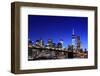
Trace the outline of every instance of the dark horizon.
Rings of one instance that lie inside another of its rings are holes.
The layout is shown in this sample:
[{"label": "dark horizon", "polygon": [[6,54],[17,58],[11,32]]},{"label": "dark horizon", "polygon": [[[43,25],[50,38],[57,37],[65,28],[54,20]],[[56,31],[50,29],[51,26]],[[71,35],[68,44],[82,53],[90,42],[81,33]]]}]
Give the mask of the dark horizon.
[{"label": "dark horizon", "polygon": [[58,43],[61,38],[64,42],[64,45],[62,46],[67,47],[72,43],[72,31],[74,28],[75,34],[75,35],[80,36],[81,41],[81,45],[84,50],[84,48],[88,49],[88,18],[86,17],[79,17],[63,16],[52,16],[36,15],[28,15],[28,39],[33,40],[31,41],[35,41],[41,38],[43,41],[44,39],[45,44],[47,43],[48,39],[52,39],[54,43]]}]

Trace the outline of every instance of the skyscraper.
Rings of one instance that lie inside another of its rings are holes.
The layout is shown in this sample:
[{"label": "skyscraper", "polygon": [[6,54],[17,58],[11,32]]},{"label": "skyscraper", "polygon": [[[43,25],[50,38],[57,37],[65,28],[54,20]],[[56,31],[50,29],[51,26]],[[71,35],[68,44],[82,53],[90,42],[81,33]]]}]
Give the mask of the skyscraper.
[{"label": "skyscraper", "polygon": [[53,43],[52,39],[48,39],[47,47],[52,48],[53,44]]},{"label": "skyscraper", "polygon": [[62,44],[63,47],[63,43],[64,43],[62,39],[61,38],[59,42]]},{"label": "skyscraper", "polygon": [[43,47],[44,47],[44,42],[41,38],[40,40],[40,46]]},{"label": "skyscraper", "polygon": [[61,38],[59,42],[57,45],[58,48],[63,48],[63,40]]},{"label": "skyscraper", "polygon": [[81,46],[80,36],[77,36],[76,39],[76,48],[79,50]]},{"label": "skyscraper", "polygon": [[72,31],[72,43],[74,49],[76,46],[76,37],[74,32],[74,28]]}]

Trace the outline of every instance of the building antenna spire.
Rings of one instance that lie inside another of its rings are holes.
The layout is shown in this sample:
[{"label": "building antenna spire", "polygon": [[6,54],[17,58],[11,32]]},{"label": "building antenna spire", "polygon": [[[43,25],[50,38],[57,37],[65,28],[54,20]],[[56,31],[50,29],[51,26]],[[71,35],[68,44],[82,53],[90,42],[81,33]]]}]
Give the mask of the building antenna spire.
[{"label": "building antenna spire", "polygon": [[73,27],[72,34],[73,36],[74,34],[74,29]]}]

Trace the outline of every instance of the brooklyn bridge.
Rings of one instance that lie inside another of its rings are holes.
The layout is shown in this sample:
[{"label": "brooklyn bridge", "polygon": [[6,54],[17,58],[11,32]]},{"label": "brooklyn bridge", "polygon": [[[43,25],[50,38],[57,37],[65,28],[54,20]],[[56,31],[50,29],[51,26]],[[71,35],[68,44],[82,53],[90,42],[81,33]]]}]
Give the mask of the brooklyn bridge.
[{"label": "brooklyn bridge", "polygon": [[46,47],[41,47],[34,45],[36,46],[30,45],[28,47],[28,59],[29,61],[34,60],[45,60],[50,59],[48,60],[53,59],[68,59],[72,58],[70,59],[75,58],[88,58],[88,53],[86,49],[84,51],[81,49],[74,49],[73,46],[69,45],[68,48],[60,48]]}]

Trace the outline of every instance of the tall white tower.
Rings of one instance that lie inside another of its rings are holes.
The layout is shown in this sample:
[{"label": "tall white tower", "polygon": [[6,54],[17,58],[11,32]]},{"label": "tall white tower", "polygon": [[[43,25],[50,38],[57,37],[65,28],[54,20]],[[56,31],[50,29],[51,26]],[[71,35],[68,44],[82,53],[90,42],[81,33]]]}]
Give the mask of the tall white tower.
[{"label": "tall white tower", "polygon": [[76,44],[76,40],[74,30],[73,28],[72,33],[72,44],[74,49],[76,45],[74,44]]}]

